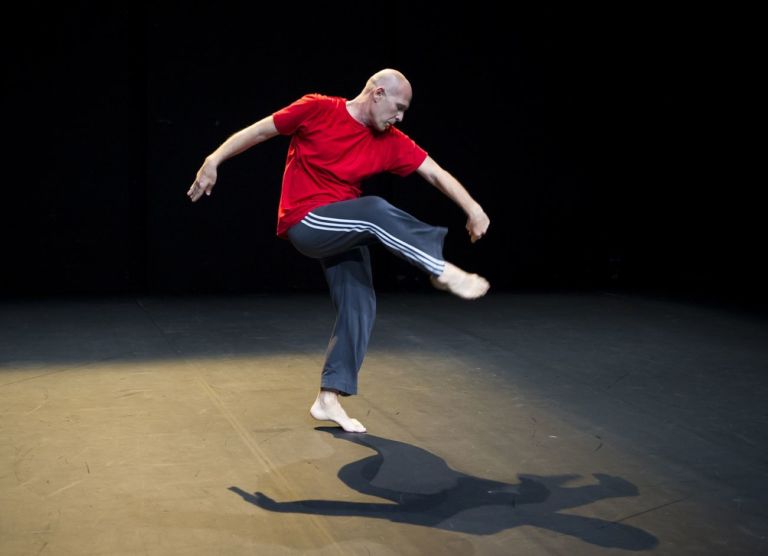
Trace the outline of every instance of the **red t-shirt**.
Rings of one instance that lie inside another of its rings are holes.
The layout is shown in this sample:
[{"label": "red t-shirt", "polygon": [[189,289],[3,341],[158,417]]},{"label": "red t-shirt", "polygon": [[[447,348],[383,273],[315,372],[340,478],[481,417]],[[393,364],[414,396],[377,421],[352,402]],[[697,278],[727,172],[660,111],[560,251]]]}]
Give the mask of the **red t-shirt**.
[{"label": "red t-shirt", "polygon": [[427,153],[405,134],[392,126],[386,132],[379,132],[355,120],[346,109],[346,99],[315,94],[309,94],[273,114],[275,127],[281,135],[293,135],[288,150],[278,213],[277,236],[284,237],[288,229],[314,208],[335,202],[357,198],[361,193],[361,182],[372,175],[387,171],[404,177],[416,170],[427,157]]}]

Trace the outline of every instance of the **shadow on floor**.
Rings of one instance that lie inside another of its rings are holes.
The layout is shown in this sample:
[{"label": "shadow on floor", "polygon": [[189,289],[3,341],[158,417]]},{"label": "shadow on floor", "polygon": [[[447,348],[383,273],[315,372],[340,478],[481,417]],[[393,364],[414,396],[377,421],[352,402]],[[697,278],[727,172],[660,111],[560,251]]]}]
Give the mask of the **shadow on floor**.
[{"label": "shadow on floor", "polygon": [[530,525],[578,538],[594,545],[632,550],[648,550],[659,544],[657,538],[641,529],[621,523],[559,512],[586,505],[605,498],[637,496],[638,488],[622,478],[596,473],[597,484],[574,487],[562,486],[579,477],[574,475],[549,476],[519,475],[519,483],[512,484],[475,477],[451,469],[442,458],[413,445],[368,434],[347,433],[338,428],[318,426],[317,430],[329,433],[338,438],[373,449],[377,454],[346,465],[339,470],[338,477],[349,487],[361,493],[385,499],[387,503],[350,502],[329,500],[303,500],[279,502],[260,492],[249,493],[235,486],[229,488],[246,501],[268,511],[333,516],[356,516],[380,519],[478,535],[489,535],[517,526]]}]

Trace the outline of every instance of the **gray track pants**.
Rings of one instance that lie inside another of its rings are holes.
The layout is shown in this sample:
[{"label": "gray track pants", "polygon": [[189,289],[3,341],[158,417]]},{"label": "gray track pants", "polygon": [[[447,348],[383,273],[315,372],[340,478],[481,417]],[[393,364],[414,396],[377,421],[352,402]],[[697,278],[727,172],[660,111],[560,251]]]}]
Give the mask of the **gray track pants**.
[{"label": "gray track pants", "polygon": [[378,242],[394,254],[432,275],[441,275],[445,265],[442,254],[446,228],[427,225],[379,197],[369,196],[330,204],[313,210],[300,222],[289,229],[288,237],[297,250],[308,257],[319,259],[325,274],[336,313],[336,320],[329,343],[321,379],[321,388],[336,390],[343,395],[357,394],[357,377],[365,355],[375,318],[376,306],[368,245]]}]

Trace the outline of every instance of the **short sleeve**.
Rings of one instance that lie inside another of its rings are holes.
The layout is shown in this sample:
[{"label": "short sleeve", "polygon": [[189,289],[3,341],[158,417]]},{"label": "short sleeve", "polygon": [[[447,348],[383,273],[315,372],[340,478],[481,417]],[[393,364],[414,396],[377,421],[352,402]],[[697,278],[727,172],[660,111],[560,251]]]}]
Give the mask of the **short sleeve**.
[{"label": "short sleeve", "polygon": [[317,94],[309,94],[304,96],[287,106],[273,113],[273,120],[276,128],[281,135],[290,135],[297,131],[303,122],[314,115],[322,107],[324,96]]},{"label": "short sleeve", "polygon": [[393,140],[394,152],[389,171],[399,176],[407,176],[419,168],[429,154],[426,151],[416,144],[416,142],[399,130],[393,128],[394,142]]}]

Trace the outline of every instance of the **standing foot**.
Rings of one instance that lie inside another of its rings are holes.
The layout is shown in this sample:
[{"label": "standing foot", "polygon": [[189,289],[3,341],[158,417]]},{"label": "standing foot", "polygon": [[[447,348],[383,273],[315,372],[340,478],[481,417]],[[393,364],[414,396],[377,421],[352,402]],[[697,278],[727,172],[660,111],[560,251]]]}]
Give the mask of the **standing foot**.
[{"label": "standing foot", "polygon": [[336,392],[321,390],[311,408],[310,413],[313,418],[323,421],[334,421],[343,428],[346,432],[366,432],[366,428],[357,420],[349,417],[339,402],[339,397]]},{"label": "standing foot", "polygon": [[478,274],[468,273],[453,264],[446,262],[443,273],[439,276],[431,276],[430,279],[434,287],[443,290],[448,291],[459,297],[466,299],[476,299],[486,294],[490,286],[487,280]]}]

